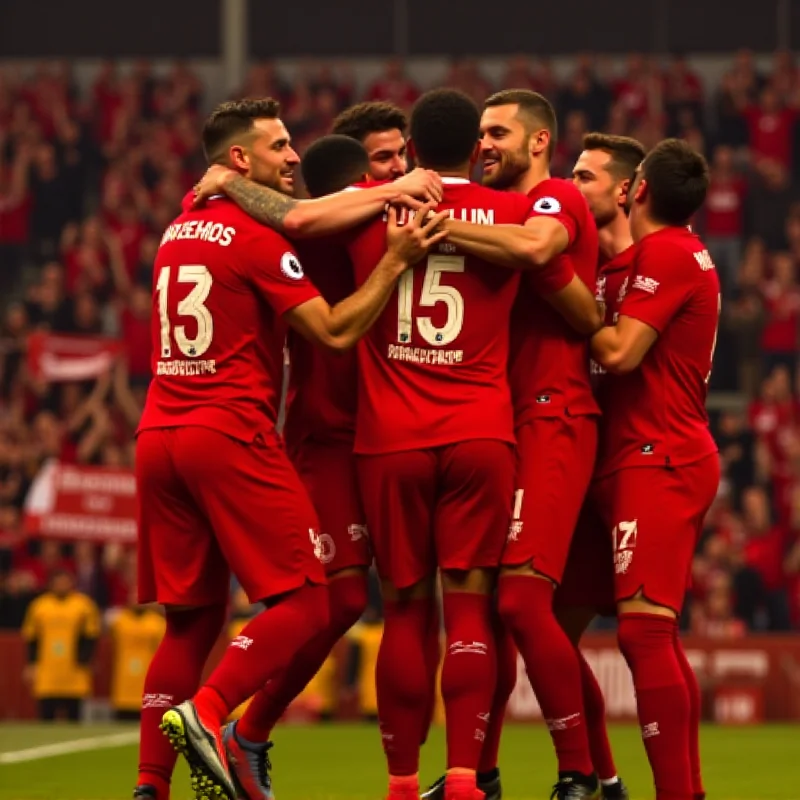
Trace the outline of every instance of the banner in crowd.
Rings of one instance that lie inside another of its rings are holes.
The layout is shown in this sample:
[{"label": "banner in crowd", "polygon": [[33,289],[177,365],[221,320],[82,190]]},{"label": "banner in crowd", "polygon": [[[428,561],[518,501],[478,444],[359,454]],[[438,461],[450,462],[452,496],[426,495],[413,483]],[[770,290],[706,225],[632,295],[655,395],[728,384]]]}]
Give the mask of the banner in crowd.
[{"label": "banner in crowd", "polygon": [[28,534],[70,540],[86,540],[127,544],[136,542],[136,489],[134,473],[130,470],[60,464],[51,460],[39,471],[26,498],[25,511],[25,527]]},{"label": "banner in crowd", "polygon": [[100,336],[54,334],[45,332],[38,332],[31,335],[28,340],[28,367],[35,378],[49,382],[62,382],[94,380],[111,368],[114,360],[121,350],[123,344],[117,340]]},{"label": "banner in crowd", "polygon": [[[724,724],[755,724],[766,721],[800,720],[800,636],[784,636],[752,635],[738,640],[717,640],[694,637],[684,638],[684,645],[688,659],[698,677],[703,697],[703,717]],[[604,695],[608,719],[616,721],[634,721],[636,717],[636,700],[630,672],[613,635],[586,635],[581,648],[596,677]],[[518,662],[518,680],[508,706],[508,719],[518,721],[541,719],[542,714],[525,672],[521,657]]]}]

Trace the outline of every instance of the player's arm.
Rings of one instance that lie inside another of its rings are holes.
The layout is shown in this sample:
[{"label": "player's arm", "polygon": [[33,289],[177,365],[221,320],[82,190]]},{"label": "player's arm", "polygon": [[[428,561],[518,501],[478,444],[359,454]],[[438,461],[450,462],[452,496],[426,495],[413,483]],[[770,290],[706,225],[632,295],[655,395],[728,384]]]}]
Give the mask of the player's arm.
[{"label": "player's arm", "polygon": [[684,304],[691,289],[697,265],[691,256],[662,242],[655,244],[651,241],[646,245],[641,245],[636,255],[629,289],[620,309],[617,325],[602,328],[592,339],[591,348],[594,359],[610,372],[621,374],[637,369],[650,349]]},{"label": "player's arm", "polygon": [[340,232],[370,219],[383,211],[388,203],[402,203],[416,207],[422,205],[413,198],[428,202],[438,203],[442,198],[441,179],[436,173],[418,168],[396,181],[354,191],[345,191],[315,199],[297,200],[246,178],[233,170],[217,165],[212,165],[196,188],[195,205],[216,194],[224,193],[248,214],[262,224],[295,238],[311,237]]},{"label": "player's arm", "polygon": [[552,216],[532,216],[522,225],[505,224],[497,225],[481,225],[450,219],[445,224],[449,241],[470,253],[492,263],[514,269],[540,269],[565,250],[569,243],[569,234],[563,223]]},{"label": "player's arm", "polygon": [[[379,317],[391,295],[401,274],[423,258],[434,244],[445,238],[446,232],[438,229],[447,213],[435,215],[425,222],[425,213],[416,215],[406,225],[397,225],[397,211],[392,207],[388,211],[387,239],[388,249],[365,283],[354,293],[332,307],[318,296],[288,311],[284,317],[292,327],[309,340],[335,350],[345,350],[353,347]],[[423,208],[430,210],[430,205]]]},{"label": "player's arm", "polygon": [[620,316],[616,325],[604,327],[597,331],[591,340],[591,350],[594,359],[609,372],[617,374],[625,374],[638,368],[646,355],[658,338],[658,331],[646,323],[630,316]]},{"label": "player's arm", "polygon": [[594,296],[577,274],[572,271],[568,281],[562,287],[550,292],[541,292],[541,297],[550,304],[576,332],[588,336],[596,333],[603,326],[603,315]]}]

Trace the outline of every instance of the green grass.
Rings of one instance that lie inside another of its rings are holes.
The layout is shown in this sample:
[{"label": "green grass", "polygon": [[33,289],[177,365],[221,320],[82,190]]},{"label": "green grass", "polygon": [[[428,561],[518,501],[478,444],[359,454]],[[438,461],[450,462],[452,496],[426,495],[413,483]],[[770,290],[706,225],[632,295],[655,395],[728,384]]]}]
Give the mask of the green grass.
[{"label": "green grass", "polygon": [[[276,732],[273,755],[275,786],[279,800],[379,800],[385,788],[384,762],[376,727],[360,725],[322,725],[305,727],[283,727]],[[800,726],[768,726],[749,728],[708,727],[704,728],[702,744],[707,788],[710,800],[799,800],[800,790]],[[0,800],[128,800],[135,781],[136,747],[124,747],[52,757],[27,763],[0,765]],[[506,800],[547,800],[554,773],[554,762],[547,734],[542,725],[510,726],[505,731],[501,758]],[[135,729],[117,725],[74,727],[0,724],[0,754],[57,742]],[[613,726],[611,736],[620,773],[629,784],[634,800],[652,800],[653,794],[638,729],[634,726]],[[423,752],[422,779],[434,779],[443,765],[444,740],[442,730],[436,728]],[[176,775],[172,800],[189,800],[187,771],[180,768]]]}]

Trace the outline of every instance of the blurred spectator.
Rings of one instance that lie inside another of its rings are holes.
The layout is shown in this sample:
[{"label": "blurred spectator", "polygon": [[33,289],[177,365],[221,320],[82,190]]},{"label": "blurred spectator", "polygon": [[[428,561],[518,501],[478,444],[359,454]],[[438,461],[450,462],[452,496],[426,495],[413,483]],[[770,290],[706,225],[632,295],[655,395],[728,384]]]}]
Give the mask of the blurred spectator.
[{"label": "blurred spectator", "polygon": [[742,255],[744,224],[744,208],[747,186],[745,179],[736,171],[734,149],[727,145],[720,145],[714,151],[711,166],[711,180],[705,207],[704,240],[717,267],[725,292],[729,293],[733,290]]}]

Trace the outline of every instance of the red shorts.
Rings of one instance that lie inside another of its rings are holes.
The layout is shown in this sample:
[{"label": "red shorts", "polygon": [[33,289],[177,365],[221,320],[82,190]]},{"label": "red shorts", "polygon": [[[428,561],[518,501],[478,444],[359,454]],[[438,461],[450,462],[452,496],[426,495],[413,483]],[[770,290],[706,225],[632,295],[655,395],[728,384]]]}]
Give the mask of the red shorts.
[{"label": "red shorts", "polygon": [[290,451],[290,457],[309,494],[320,521],[320,539],[323,545],[322,561],[329,576],[348,567],[368,567],[372,562],[368,533],[359,491],[352,442],[323,442],[304,440],[302,444]]},{"label": "red shorts", "polygon": [[138,567],[139,602],[200,606],[228,602],[231,570],[253,602],[294,590],[306,582],[325,583],[325,573],[319,558],[318,521],[309,497],[281,446],[258,442],[247,444],[204,427],[181,427],[143,431],[136,441],[136,467],[139,524]]},{"label": "red shorts", "polygon": [[650,467],[622,469],[598,481],[593,493],[607,529],[610,533],[614,555],[615,598],[617,602],[634,597],[640,590],[646,599],[680,613],[689,584],[692,559],[705,516],[717,493],[720,476],[719,455],[713,454],[693,463],[672,468]]},{"label": "red shorts", "polygon": [[593,471],[597,446],[597,418],[593,416],[563,417],[534,418],[517,429],[517,470],[512,523],[502,560],[503,566],[517,566],[531,562],[534,569],[557,583],[561,581],[575,528]]},{"label": "red shorts", "polygon": [[379,575],[399,588],[406,588],[435,573],[436,569],[455,570],[498,567],[508,527],[514,479],[513,445],[497,440],[470,440],[446,446],[380,455],[356,456],[364,505]]},{"label": "red shorts", "polygon": [[554,603],[557,608],[579,607],[593,609],[601,616],[614,616],[616,612],[614,589],[614,562],[610,536],[592,498],[594,486],[590,488],[576,526],[562,580],[554,595]]}]

